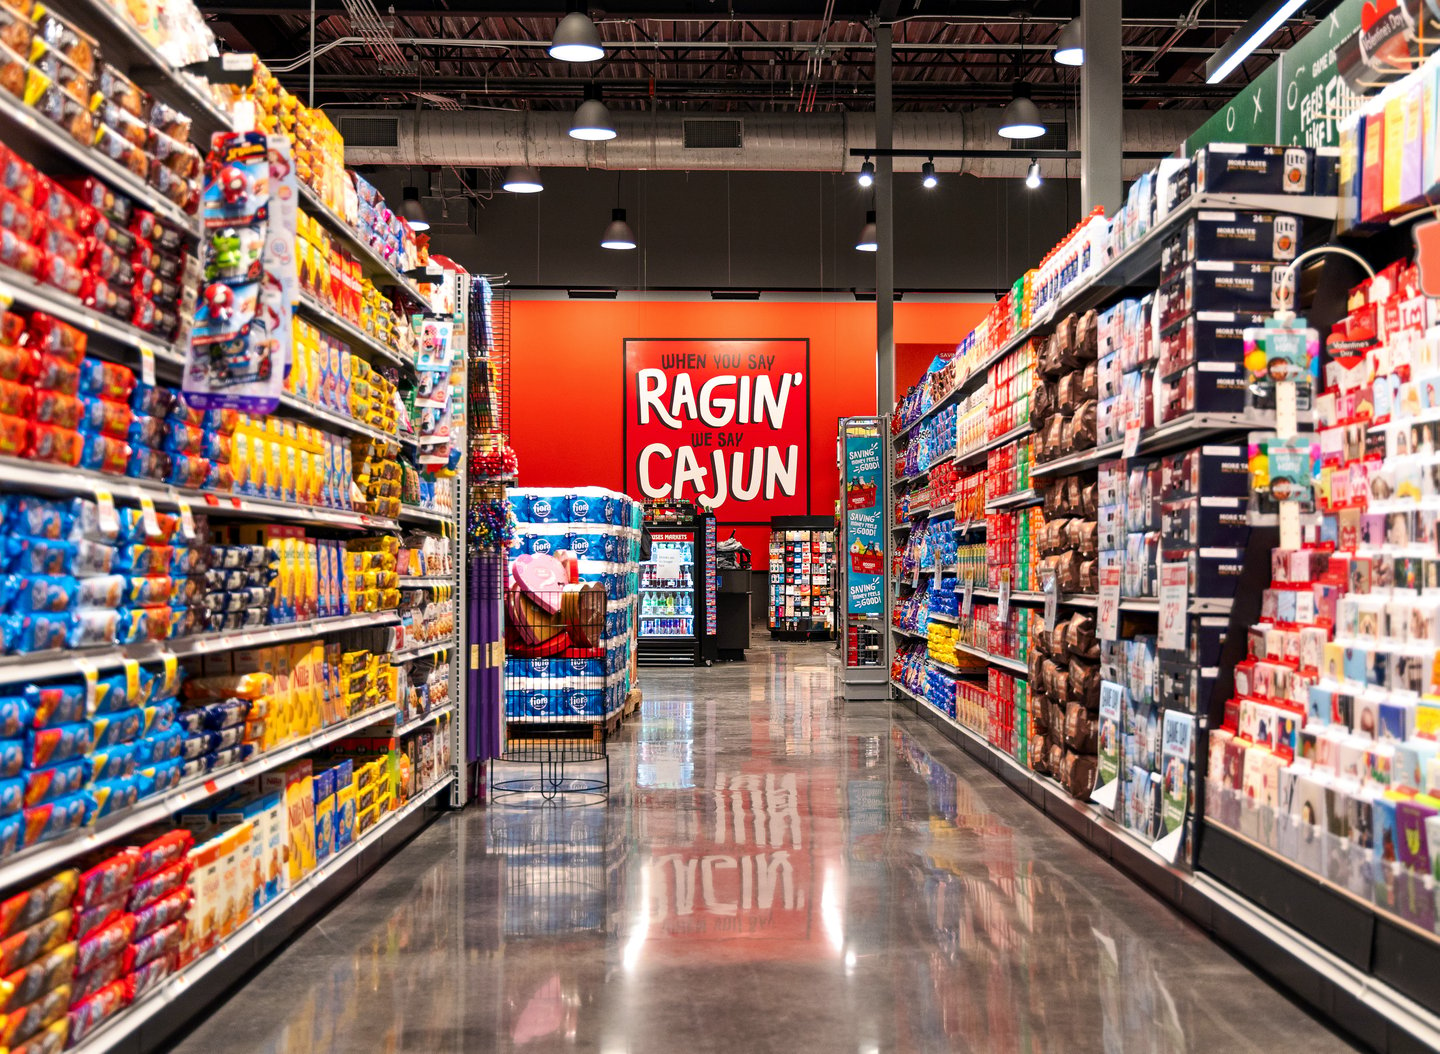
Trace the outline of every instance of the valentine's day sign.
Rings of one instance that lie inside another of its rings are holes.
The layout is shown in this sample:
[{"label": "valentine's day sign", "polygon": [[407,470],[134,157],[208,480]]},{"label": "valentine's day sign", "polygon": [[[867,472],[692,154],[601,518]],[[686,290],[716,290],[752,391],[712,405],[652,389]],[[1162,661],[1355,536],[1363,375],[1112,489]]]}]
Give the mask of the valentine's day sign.
[{"label": "valentine's day sign", "polygon": [[766,523],[771,516],[805,514],[809,512],[808,419],[808,341],[803,339],[708,340],[643,338],[624,341],[626,489],[652,500],[690,500],[714,510],[719,521],[727,524]]}]

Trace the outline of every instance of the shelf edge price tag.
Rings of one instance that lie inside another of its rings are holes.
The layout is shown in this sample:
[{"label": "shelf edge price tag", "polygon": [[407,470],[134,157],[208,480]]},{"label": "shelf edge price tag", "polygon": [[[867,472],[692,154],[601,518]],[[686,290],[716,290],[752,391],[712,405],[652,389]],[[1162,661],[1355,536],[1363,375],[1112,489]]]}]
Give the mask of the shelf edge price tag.
[{"label": "shelf edge price tag", "polygon": [[179,513],[181,535],[187,540],[193,540],[196,536],[196,528],[192,511],[188,502],[177,496],[175,500]]},{"label": "shelf edge price tag", "polygon": [[1011,591],[1010,582],[1008,576],[1001,581],[997,606],[997,616],[1002,623],[1008,621],[1010,609]]},{"label": "shelf edge price tag", "polygon": [[1101,568],[1100,573],[1097,618],[1097,638],[1106,641],[1118,641],[1121,568],[1117,566]]},{"label": "shelf edge price tag", "polygon": [[1044,595],[1044,622],[1047,633],[1053,633],[1058,619],[1058,586],[1057,577],[1053,570],[1043,575],[1042,580],[1042,591]]},{"label": "shelf edge price tag", "polygon": [[94,494],[98,508],[97,517],[97,523],[101,533],[112,536],[118,534],[120,524],[113,497],[107,489],[97,487]]},{"label": "shelf edge price tag", "polygon": [[141,363],[141,378],[144,384],[154,387],[156,381],[156,355],[154,349],[147,345],[142,343],[139,347]]},{"label": "shelf edge price tag", "polygon": [[1122,452],[1122,457],[1128,459],[1137,456],[1142,431],[1140,422],[1132,420],[1127,422],[1125,430]]},{"label": "shelf edge price tag", "polygon": [[1187,562],[1161,563],[1159,582],[1159,619],[1157,645],[1161,650],[1184,651],[1186,644],[1189,568]]},{"label": "shelf edge price tag", "polygon": [[161,528],[153,499],[148,495],[141,495],[140,500],[143,526],[147,535],[153,538],[162,535]]},{"label": "shelf edge price tag", "polygon": [[974,583],[972,579],[967,579],[964,584],[962,604],[962,613],[964,618],[968,620],[972,617],[974,592]]}]

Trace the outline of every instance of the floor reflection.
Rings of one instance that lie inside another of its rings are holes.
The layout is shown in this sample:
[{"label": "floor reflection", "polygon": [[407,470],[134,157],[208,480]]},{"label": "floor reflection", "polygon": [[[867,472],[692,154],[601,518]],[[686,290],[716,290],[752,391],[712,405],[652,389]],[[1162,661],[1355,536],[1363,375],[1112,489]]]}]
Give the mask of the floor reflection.
[{"label": "floor reflection", "polygon": [[612,744],[613,797],[608,806],[473,809],[435,824],[215,1013],[179,1048],[184,1051],[500,1051],[654,1054],[733,1052],[1180,1052],[1348,1049],[1203,936],[1079,844],[914,716],[882,704],[845,705],[836,699],[833,652],[822,645],[763,646],[745,663],[694,671],[645,671],[643,715]]}]

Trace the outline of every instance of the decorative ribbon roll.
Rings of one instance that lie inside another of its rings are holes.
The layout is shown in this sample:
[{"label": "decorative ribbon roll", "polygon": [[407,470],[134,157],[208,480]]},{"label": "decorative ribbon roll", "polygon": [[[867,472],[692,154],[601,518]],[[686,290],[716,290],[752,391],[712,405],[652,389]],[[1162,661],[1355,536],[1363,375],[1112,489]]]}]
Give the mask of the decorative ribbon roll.
[{"label": "decorative ribbon roll", "polygon": [[561,613],[566,628],[574,644],[580,647],[597,647],[603,638],[607,594],[601,583],[568,583],[564,588]]}]

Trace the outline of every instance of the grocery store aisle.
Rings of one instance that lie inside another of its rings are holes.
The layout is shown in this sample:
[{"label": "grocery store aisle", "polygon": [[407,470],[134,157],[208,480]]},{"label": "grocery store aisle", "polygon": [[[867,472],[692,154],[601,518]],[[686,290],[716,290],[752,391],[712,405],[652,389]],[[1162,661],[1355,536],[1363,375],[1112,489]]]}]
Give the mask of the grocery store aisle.
[{"label": "grocery store aisle", "polygon": [[438,821],[237,992],[177,1048],[187,1054],[297,1054],[314,1051],[593,1051],[607,1054],[793,1051],[1186,1052],[1301,1050],[1314,1054],[1350,1049],[1195,929],[1073,839],[913,714],[879,703],[846,706],[838,700],[834,651],[824,644],[754,647],[749,662],[693,671],[642,671],[646,702],[613,745],[614,794],[608,808],[474,808]]}]

